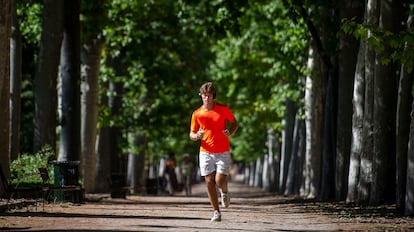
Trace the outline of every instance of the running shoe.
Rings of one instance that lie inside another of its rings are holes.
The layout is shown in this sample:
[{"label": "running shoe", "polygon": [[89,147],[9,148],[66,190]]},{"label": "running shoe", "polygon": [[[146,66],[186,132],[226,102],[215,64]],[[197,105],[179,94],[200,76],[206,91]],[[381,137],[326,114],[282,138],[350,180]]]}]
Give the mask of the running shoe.
[{"label": "running shoe", "polygon": [[212,222],[218,221],[217,222],[221,221],[221,214],[217,209],[215,212],[214,210],[213,217],[211,219]]},{"label": "running shoe", "polygon": [[228,208],[230,204],[230,197],[229,193],[221,193],[221,199],[222,205],[223,207]]}]

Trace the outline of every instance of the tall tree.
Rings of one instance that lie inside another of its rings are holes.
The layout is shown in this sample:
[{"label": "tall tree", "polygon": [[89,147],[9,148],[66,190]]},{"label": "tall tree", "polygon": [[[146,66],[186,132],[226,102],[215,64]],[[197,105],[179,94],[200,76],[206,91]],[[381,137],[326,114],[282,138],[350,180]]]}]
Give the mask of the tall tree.
[{"label": "tall tree", "polygon": [[347,184],[347,194],[346,201],[351,202],[357,201],[358,195],[358,185],[360,177],[361,161],[361,155],[363,152],[363,126],[364,114],[365,80],[365,51],[367,46],[366,41],[361,41],[358,53],[357,63],[355,73],[352,102],[353,104],[352,127],[351,152],[350,150],[349,170]]},{"label": "tall tree", "polygon": [[316,15],[317,19],[314,24],[319,26],[314,29],[308,26],[313,38],[316,42],[316,46],[319,58],[322,62],[321,73],[324,80],[320,88],[325,88],[325,95],[323,100],[324,104],[323,129],[323,142],[321,188],[319,198],[325,200],[330,200],[334,198],[335,194],[336,145],[337,137],[337,108],[338,86],[338,58],[336,50],[338,46],[338,41],[335,36],[339,30],[339,16],[337,13],[338,6],[336,1],[328,2],[321,6],[316,5],[320,10]]},{"label": "tall tree", "polygon": [[[144,150],[146,141],[144,136],[138,134],[134,135],[131,134],[132,146],[130,153],[128,156],[128,171],[127,180],[128,186],[132,189],[132,193],[140,193],[146,187],[145,182],[145,177],[149,176],[145,174],[146,168],[145,155]],[[155,178],[153,177],[148,177],[149,178]]]},{"label": "tall tree", "polygon": [[60,90],[61,88],[60,124],[61,128],[60,137],[61,135],[60,143],[59,160],[64,161],[79,161],[80,157],[80,25],[79,20],[80,4],[80,0],[64,0],[64,33],[61,52],[61,83]]},{"label": "tall tree", "polygon": [[[309,111],[314,111],[313,119],[307,121],[313,126],[307,127],[307,132],[309,136],[319,136],[320,141],[314,140],[319,145],[308,145],[319,149],[312,153],[311,149],[307,149],[307,162],[312,162],[314,164],[307,163],[306,166],[311,167],[307,175],[312,173],[313,193],[308,197],[318,197],[324,199],[331,198],[334,192],[335,157],[336,149],[336,117],[337,75],[337,70],[336,59],[334,52],[337,43],[334,36],[337,32],[338,22],[335,12],[337,7],[336,2],[328,2],[323,4],[319,2],[310,4],[305,1],[303,5],[295,1],[295,6],[299,14],[303,19],[311,36],[312,46],[314,58],[313,62],[317,64],[310,66],[315,70],[311,70],[312,82],[312,87],[305,90],[314,92],[304,97],[315,95],[316,98],[307,102],[313,102],[317,108],[307,109]],[[322,157],[316,159],[320,154]]]},{"label": "tall tree", "polygon": [[17,158],[20,151],[20,141],[21,107],[21,97],[22,75],[22,39],[21,32],[19,28],[19,24],[17,16],[17,0],[12,0],[12,23],[10,59],[10,91],[11,95],[10,108],[10,117],[11,121],[10,134],[10,149],[11,161]]},{"label": "tall tree", "polygon": [[[371,44],[367,43],[365,50],[364,59],[365,68],[364,72],[365,76],[364,98],[363,107],[364,107],[363,120],[362,145],[363,143],[362,151],[360,158],[360,164],[358,184],[357,188],[358,192],[357,201],[367,203],[370,199],[370,192],[372,180],[373,151],[374,147],[373,137],[374,105],[374,85],[375,63],[375,53],[374,48]],[[379,0],[368,0],[366,8],[366,25],[372,29],[368,31],[367,37],[367,41],[373,40],[373,30],[378,27],[379,4]]]},{"label": "tall tree", "polygon": [[[9,135],[10,127],[10,111],[9,107],[10,101],[10,49],[11,27],[12,12],[11,11],[13,2],[10,0],[0,0],[0,51],[2,55],[0,55],[0,125],[0,163],[1,167],[5,173],[6,177],[9,177],[10,173],[9,167],[10,159],[10,154],[9,145],[10,139]],[[0,191],[4,189],[1,187]]]},{"label": "tall tree", "polygon": [[311,71],[311,76],[307,77],[305,93],[306,135],[306,146],[305,163],[304,165],[305,169],[303,173],[303,183],[301,189],[301,194],[309,198],[315,198],[319,196],[321,175],[322,159],[323,123],[323,98],[325,95],[325,89],[321,87],[324,86],[323,81],[323,74],[321,74],[322,70],[320,70],[321,62],[314,53],[313,47],[310,49],[308,66]]},{"label": "tall tree", "polygon": [[407,164],[406,185],[405,202],[404,214],[407,215],[414,215],[414,128],[414,100],[411,105],[411,118],[410,129],[407,158]]},{"label": "tall tree", "polygon": [[[94,192],[108,192],[110,189],[108,179],[110,176],[111,164],[110,159],[111,155],[110,144],[111,146],[110,139],[110,130],[109,126],[103,125],[98,130],[97,146],[96,163],[96,168],[95,187]],[[107,94],[103,90],[100,96],[100,106],[109,106],[109,99]],[[102,85],[103,89],[109,89],[108,82],[107,85],[103,86]]]},{"label": "tall tree", "polygon": [[42,20],[42,28],[37,69],[34,82],[35,108],[35,115],[34,122],[35,126],[34,135],[34,150],[35,152],[39,150],[45,145],[50,145],[55,151],[56,143],[57,109],[57,81],[59,62],[60,52],[63,34],[63,0],[43,0],[44,4]]},{"label": "tall tree", "polygon": [[[396,204],[399,209],[404,209],[405,207],[406,186],[407,168],[407,158],[410,129],[410,120],[411,104],[413,100],[412,92],[414,79],[414,73],[408,64],[403,63],[401,66],[400,78],[398,92],[397,114],[396,131],[396,162],[397,174],[396,178],[397,190],[397,197]],[[411,9],[407,22],[407,30],[412,33],[414,24],[414,10]],[[411,43],[405,42],[405,53],[409,54],[412,47]]]},{"label": "tall tree", "polygon": [[[335,187],[335,200],[345,200],[347,192],[347,188],[351,148],[352,128],[352,119],[353,109],[352,98],[354,86],[354,78],[358,54],[359,42],[356,38],[351,35],[343,33],[343,31],[339,33],[338,50],[338,77],[337,126],[336,154]],[[364,6],[363,1],[357,0],[339,0],[339,16],[341,20],[348,19],[355,17],[357,22],[362,23],[364,12]]]},{"label": "tall tree", "polygon": [[[397,66],[396,62],[384,63],[391,55],[392,51],[390,45],[385,45],[384,50],[377,52],[376,59],[374,87],[374,140],[373,177],[370,203],[374,205],[385,203],[393,203],[395,200],[395,175],[396,171],[395,158],[395,136],[396,114],[396,108],[398,83]],[[400,32],[403,21],[401,17],[403,14],[401,1],[383,0],[380,5],[380,14],[379,29],[386,32],[391,32],[395,34]]]},{"label": "tall tree", "polygon": [[100,0],[96,1],[82,2],[82,16],[83,14],[82,29],[81,64],[82,62],[81,75],[82,79],[81,86],[81,153],[83,168],[80,170],[87,171],[87,175],[83,174],[84,186],[86,192],[95,192],[96,166],[97,155],[95,148],[96,144],[97,134],[99,106],[99,81],[100,63],[102,56],[102,51],[104,46],[103,29],[106,19],[105,4]]},{"label": "tall tree", "polygon": [[286,184],[290,167],[289,166],[292,158],[293,142],[293,134],[295,126],[295,119],[297,111],[295,103],[291,99],[287,98],[286,100],[286,104],[284,124],[284,129],[282,133],[282,142],[283,140],[282,146],[281,159],[280,163],[279,188],[280,193],[284,193],[286,188]]}]

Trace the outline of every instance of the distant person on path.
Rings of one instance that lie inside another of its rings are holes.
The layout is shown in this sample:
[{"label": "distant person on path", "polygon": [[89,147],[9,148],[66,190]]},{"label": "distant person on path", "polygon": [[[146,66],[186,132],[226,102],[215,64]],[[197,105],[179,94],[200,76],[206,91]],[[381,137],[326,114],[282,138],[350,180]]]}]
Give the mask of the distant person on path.
[{"label": "distant person on path", "polygon": [[181,168],[180,168],[183,179],[186,196],[190,196],[192,193],[192,181],[193,173],[194,167],[193,169],[193,164],[191,161],[189,154],[185,154],[184,153],[183,158],[181,165]]},{"label": "distant person on path", "polygon": [[178,185],[177,178],[175,171],[175,169],[177,165],[176,157],[174,152],[170,152],[169,155],[169,156],[165,163],[165,175],[167,183],[167,190],[170,195],[174,195],[175,191],[176,190]]},{"label": "distant person on path", "polygon": [[194,141],[201,140],[199,155],[200,175],[204,176],[208,195],[211,205],[214,211],[211,221],[221,221],[221,213],[219,207],[217,191],[216,186],[220,189],[222,206],[228,207],[230,203],[230,197],[228,192],[227,177],[229,174],[231,162],[229,136],[233,135],[238,128],[238,124],[233,114],[228,106],[215,102],[216,92],[213,83],[207,82],[200,87],[199,92],[202,102],[202,106],[195,110],[192,115],[189,137]]}]

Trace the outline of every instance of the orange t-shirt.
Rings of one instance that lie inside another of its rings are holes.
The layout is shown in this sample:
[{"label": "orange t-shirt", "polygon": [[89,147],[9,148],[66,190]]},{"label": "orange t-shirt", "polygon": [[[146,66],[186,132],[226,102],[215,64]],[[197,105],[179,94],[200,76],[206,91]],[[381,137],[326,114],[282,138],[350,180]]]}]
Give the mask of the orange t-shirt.
[{"label": "orange t-shirt", "polygon": [[233,122],[234,116],[231,111],[227,106],[215,102],[213,109],[210,111],[205,111],[202,106],[201,106],[193,112],[191,120],[191,131],[196,132],[201,128],[204,132],[203,137],[201,141],[200,151],[211,153],[221,153],[230,151],[230,145],[229,138],[223,132],[226,128],[226,122]]}]

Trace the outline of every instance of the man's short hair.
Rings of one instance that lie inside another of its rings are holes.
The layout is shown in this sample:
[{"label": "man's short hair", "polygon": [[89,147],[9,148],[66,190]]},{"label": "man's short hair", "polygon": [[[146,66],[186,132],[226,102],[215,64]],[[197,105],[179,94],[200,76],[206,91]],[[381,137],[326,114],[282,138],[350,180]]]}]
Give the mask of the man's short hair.
[{"label": "man's short hair", "polygon": [[203,84],[200,88],[199,93],[202,94],[208,93],[213,94],[213,98],[217,97],[216,96],[216,90],[212,82],[207,82]]}]

